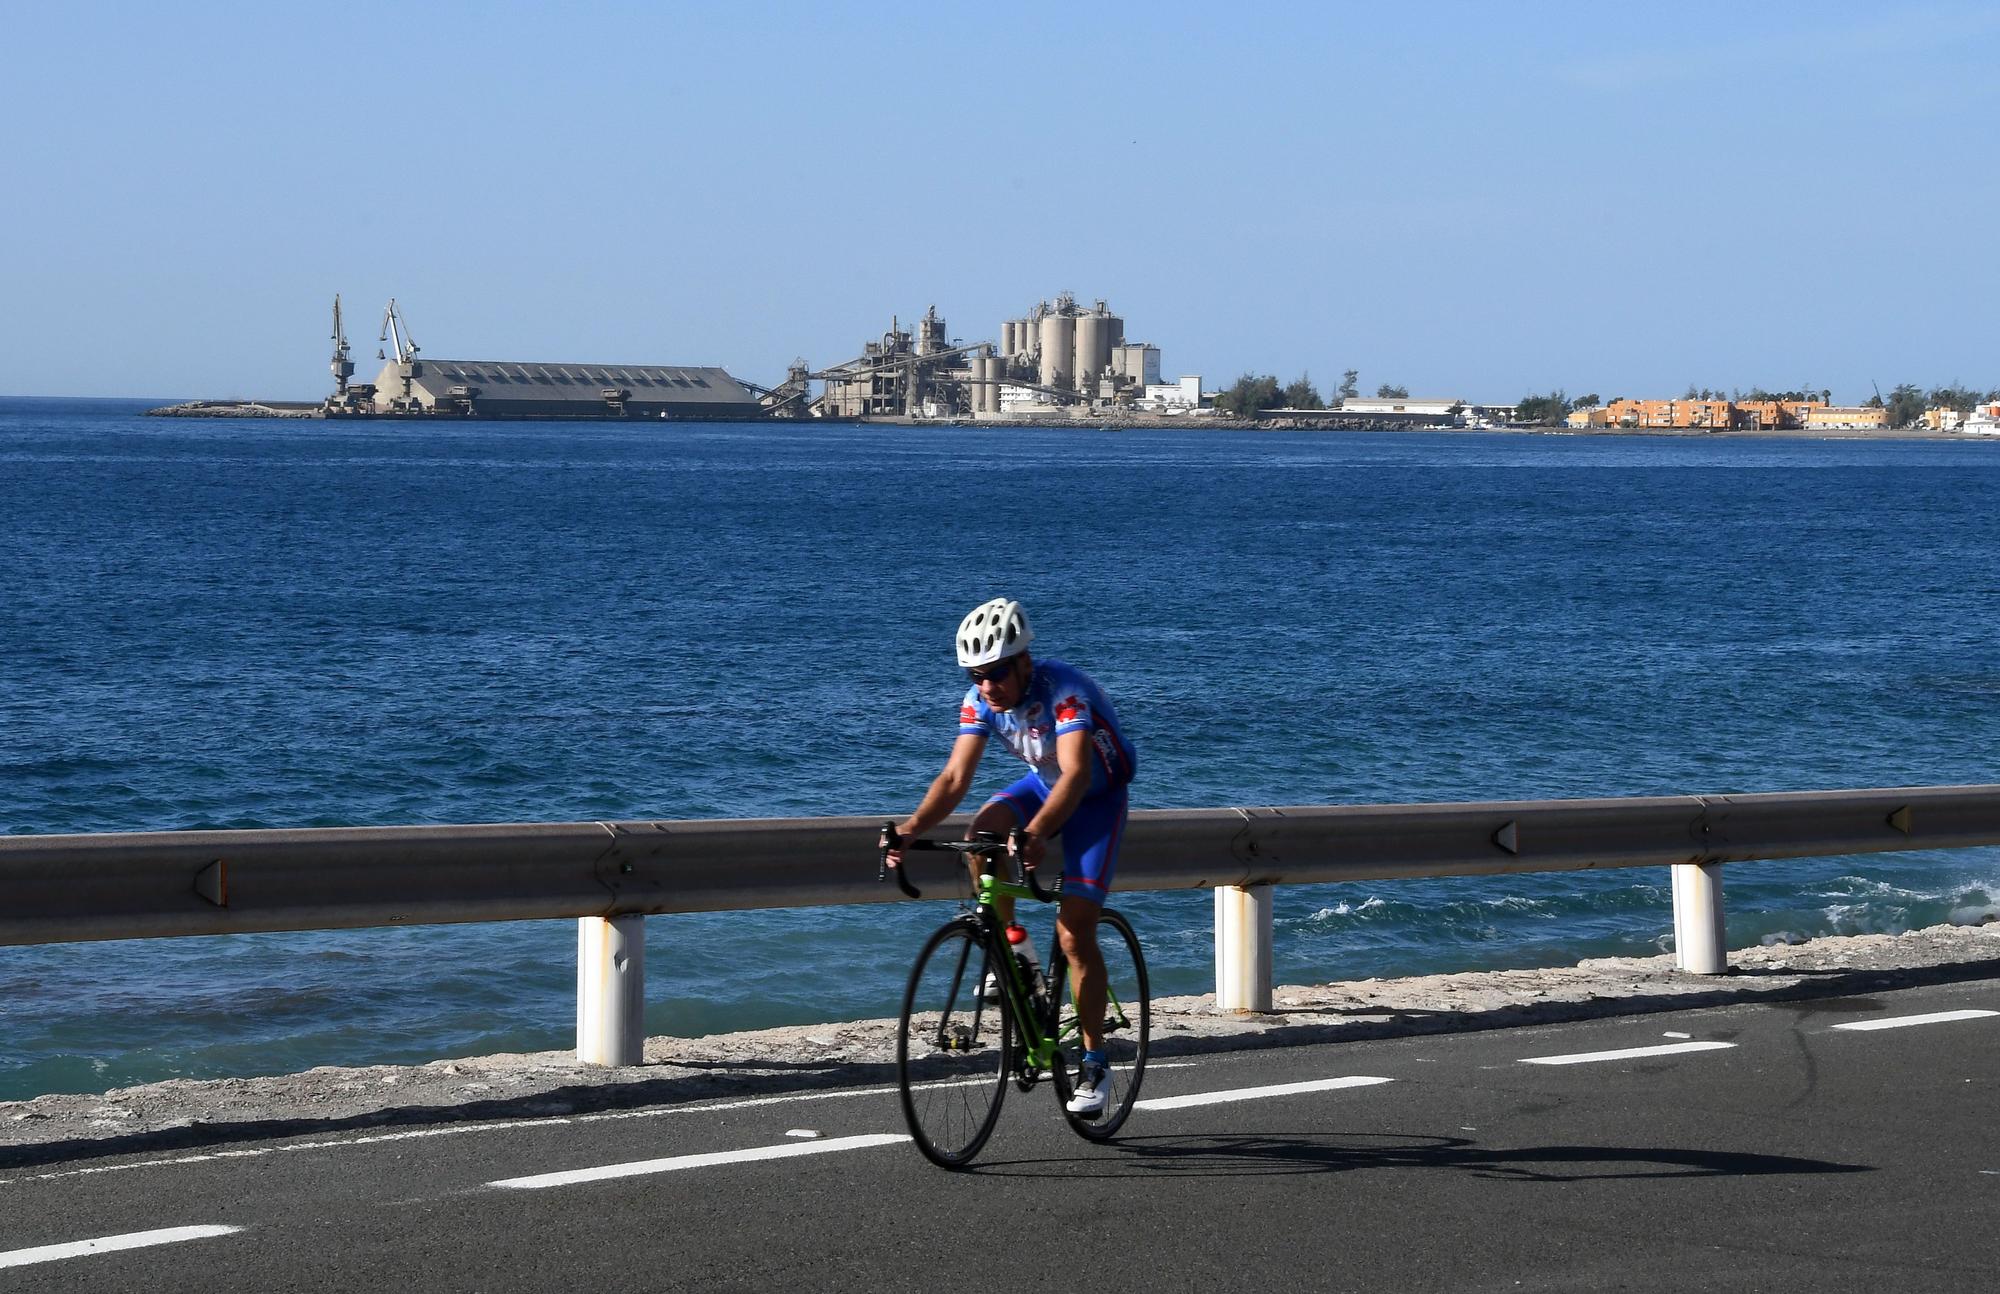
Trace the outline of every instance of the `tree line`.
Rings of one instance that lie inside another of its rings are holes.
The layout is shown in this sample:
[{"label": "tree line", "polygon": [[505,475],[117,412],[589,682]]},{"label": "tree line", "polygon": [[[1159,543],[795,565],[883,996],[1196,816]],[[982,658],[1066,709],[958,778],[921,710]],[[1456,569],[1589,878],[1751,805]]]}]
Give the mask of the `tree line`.
[{"label": "tree line", "polygon": [[2000,401],[2000,390],[1982,392],[1957,383],[1924,391],[1915,385],[1906,383],[1895,386],[1885,399],[1878,390],[1865,404],[1872,407],[1887,408],[1890,424],[1900,426],[1914,424],[1927,409],[1937,407],[1952,409],[1962,414],[1970,412],[1980,404]]},{"label": "tree line", "polygon": [[[1215,398],[1216,409],[1235,416],[1251,417],[1260,411],[1277,408],[1308,410],[1324,410],[1330,407],[1306,373],[1290,384],[1281,384],[1275,376],[1245,373],[1231,386],[1219,392]],[[1330,397],[1336,402],[1359,397],[1359,370],[1348,369]],[[1377,387],[1376,398],[1409,398],[1407,387],[1385,383]]]}]

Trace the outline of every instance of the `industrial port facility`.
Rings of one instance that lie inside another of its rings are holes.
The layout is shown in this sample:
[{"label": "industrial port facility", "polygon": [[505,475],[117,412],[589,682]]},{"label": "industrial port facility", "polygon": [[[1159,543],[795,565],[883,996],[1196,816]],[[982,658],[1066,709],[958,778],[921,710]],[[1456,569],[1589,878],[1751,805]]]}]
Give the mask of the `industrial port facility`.
[{"label": "industrial port facility", "polygon": [[[851,359],[817,369],[796,359],[779,385],[765,388],[710,365],[438,359],[423,357],[394,298],[384,310],[380,333],[382,365],[372,381],[357,382],[338,295],[333,304],[332,394],[319,403],[197,401],[150,411],[163,415],[420,419],[714,420],[823,419],[846,421],[1056,423],[1099,420],[1161,425],[1216,416],[1220,404],[1236,419],[1279,428],[1486,428],[1562,424],[1579,431],[1889,432],[1891,417],[1880,397],[1866,406],[1833,406],[1823,394],[1725,399],[1719,392],[1694,392],[1679,400],[1563,400],[1555,411],[1457,399],[1413,399],[1386,384],[1374,399],[1344,391],[1327,407],[1306,384],[1306,407],[1243,406],[1240,395],[1250,376],[1226,392],[1204,391],[1200,375],[1163,379],[1160,347],[1127,338],[1125,320],[1100,299],[1087,307],[1066,292],[1001,322],[997,337],[967,342],[953,336],[934,305],[908,330],[898,320]],[[1975,392],[1932,392],[1934,407],[1901,418],[1914,430],[1994,434],[2000,427],[2000,391],[1966,402]]]},{"label": "industrial port facility", "polygon": [[381,334],[383,366],[372,383],[355,383],[338,296],[334,302],[332,371],[336,389],[322,407],[326,417],[584,418],[589,419],[664,418],[736,419],[760,417],[770,412],[755,390],[716,367],[423,359],[393,298],[385,310]]},{"label": "industrial port facility", "polygon": [[1145,342],[1127,342],[1123,320],[1101,300],[1085,310],[1068,294],[1037,303],[1021,317],[1003,322],[997,344],[992,339],[966,344],[952,339],[933,305],[912,334],[893,323],[879,341],[868,342],[860,356],[822,371],[794,375],[825,382],[825,390],[811,406],[819,416],[842,418],[970,418],[975,420],[1049,416],[1063,411],[1193,413],[1201,407],[1201,381],[1197,375],[1169,384],[1161,380],[1161,349]]},{"label": "industrial port facility", "polygon": [[439,359],[423,356],[393,298],[384,312],[380,334],[382,367],[371,382],[357,382],[338,295],[333,306],[333,392],[314,412],[332,418],[591,419],[732,419],[777,418],[1002,420],[1108,412],[1195,413],[1202,407],[1199,376],[1162,383],[1158,347],[1126,341],[1123,321],[1101,300],[1086,310],[1066,293],[1002,324],[1000,339],[966,344],[952,338],[933,305],[910,332],[897,323],[850,360],[818,370],[797,360],[777,388],[760,387],[713,366]]}]

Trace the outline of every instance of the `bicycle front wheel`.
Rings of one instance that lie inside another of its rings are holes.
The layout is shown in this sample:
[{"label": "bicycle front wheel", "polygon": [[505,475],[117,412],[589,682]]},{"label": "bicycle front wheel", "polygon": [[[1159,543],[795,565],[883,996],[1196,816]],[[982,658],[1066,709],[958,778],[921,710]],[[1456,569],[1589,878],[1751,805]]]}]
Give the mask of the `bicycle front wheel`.
[{"label": "bicycle front wheel", "polygon": [[1098,928],[1098,941],[1107,972],[1107,995],[1104,1024],[1104,1038],[1110,1088],[1104,1109],[1097,1115],[1072,1114],[1066,1109],[1083,1049],[1070,978],[1064,975],[1059,1032],[1061,1059],[1054,1069],[1055,1088],[1071,1128],[1086,1139],[1101,1141],[1116,1135],[1129,1115],[1140,1090],[1148,1054],[1150,1035],[1150,1010],[1147,971],[1138,939],[1126,917],[1109,908],[1102,912]]},{"label": "bicycle front wheel", "polygon": [[958,1168],[970,1162],[991,1135],[1001,1109],[1013,1057],[1012,1023],[1001,1003],[982,1000],[982,988],[988,968],[988,953],[977,920],[969,917],[949,922],[931,935],[918,956],[907,987],[899,1023],[897,1057],[901,1103],[910,1132],[923,1155],[943,1167]]}]

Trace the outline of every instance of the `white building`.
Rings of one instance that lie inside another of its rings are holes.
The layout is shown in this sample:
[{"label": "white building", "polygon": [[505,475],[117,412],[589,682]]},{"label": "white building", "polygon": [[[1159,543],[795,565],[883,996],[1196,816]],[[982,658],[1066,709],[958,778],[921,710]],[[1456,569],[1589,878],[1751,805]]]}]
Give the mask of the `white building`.
[{"label": "white building", "polygon": [[1345,397],[1338,404],[1339,411],[1345,413],[1409,415],[1432,417],[1446,417],[1461,411],[1465,406],[1463,401],[1451,399],[1413,399],[1406,397]]},{"label": "white building", "polygon": [[1155,382],[1144,385],[1144,395],[1137,405],[1140,410],[1171,414],[1185,414],[1199,411],[1202,403],[1201,379],[1199,375],[1187,375],[1170,384]]},{"label": "white building", "polygon": [[1041,412],[1055,407],[1055,402],[1043,392],[1021,385],[1002,383],[999,387],[999,399],[1000,411],[1004,414]]},{"label": "white building", "polygon": [[1401,397],[1345,397],[1337,403],[1337,412],[1349,415],[1375,416],[1390,420],[1405,419],[1447,422],[1473,429],[1503,425],[1515,416],[1514,405],[1478,404],[1461,399],[1429,399]]}]

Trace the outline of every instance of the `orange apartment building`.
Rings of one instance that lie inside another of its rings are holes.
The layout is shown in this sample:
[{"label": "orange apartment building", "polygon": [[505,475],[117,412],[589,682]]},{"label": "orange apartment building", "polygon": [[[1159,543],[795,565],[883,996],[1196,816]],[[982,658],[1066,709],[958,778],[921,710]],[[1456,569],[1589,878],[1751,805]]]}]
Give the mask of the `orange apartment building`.
[{"label": "orange apartment building", "polygon": [[1819,400],[1734,402],[1723,400],[1636,400],[1620,398],[1602,407],[1572,412],[1566,424],[1577,429],[1610,428],[1720,430],[1767,430],[1799,428],[1816,425],[1852,425],[1844,421],[1836,424],[1814,422],[1814,411],[1827,407]]},{"label": "orange apartment building", "polygon": [[1605,406],[1606,426],[1654,429],[1686,429],[1727,430],[1733,426],[1731,402],[1724,400],[1641,400],[1617,399]]},{"label": "orange apartment building", "polygon": [[1771,430],[1785,428],[1800,428],[1808,425],[1811,409],[1825,406],[1821,400],[1784,401],[1741,401],[1735,405],[1737,424],[1741,429]]}]

